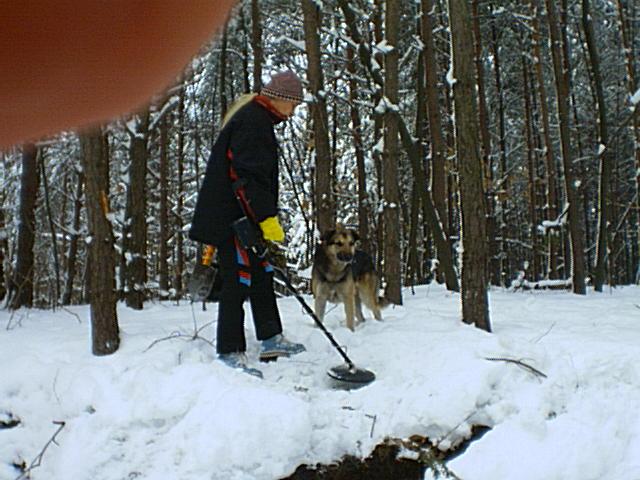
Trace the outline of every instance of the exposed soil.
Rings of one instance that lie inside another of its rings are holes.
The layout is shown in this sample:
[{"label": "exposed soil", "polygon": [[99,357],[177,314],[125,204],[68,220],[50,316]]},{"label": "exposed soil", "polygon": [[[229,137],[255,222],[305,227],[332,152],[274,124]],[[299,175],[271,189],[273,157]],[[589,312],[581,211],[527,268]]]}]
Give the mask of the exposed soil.
[{"label": "exposed soil", "polygon": [[388,439],[376,447],[369,457],[362,460],[352,456],[345,456],[338,463],[326,465],[319,464],[314,466],[304,465],[299,466],[293,474],[280,480],[422,480],[426,471],[430,469],[439,474],[440,478],[458,479],[446,466],[446,462],[464,453],[471,443],[478,440],[490,429],[485,426],[473,426],[471,437],[455,447],[447,451],[442,451],[434,447],[429,439],[416,435],[404,440]]},{"label": "exposed soil", "polygon": [[10,429],[18,426],[21,422],[19,418],[15,417],[12,413],[8,412],[0,412],[3,415],[0,418],[0,430],[5,429]]}]

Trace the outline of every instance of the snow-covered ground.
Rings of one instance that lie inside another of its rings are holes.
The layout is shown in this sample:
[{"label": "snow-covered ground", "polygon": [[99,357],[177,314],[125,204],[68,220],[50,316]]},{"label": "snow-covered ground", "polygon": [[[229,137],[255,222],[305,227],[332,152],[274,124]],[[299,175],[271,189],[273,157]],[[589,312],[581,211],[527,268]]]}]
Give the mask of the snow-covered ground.
[{"label": "snow-covered ground", "polygon": [[[347,454],[365,457],[386,437],[426,436],[445,448],[468,435],[472,424],[490,425],[493,429],[447,466],[464,480],[539,480],[640,479],[640,329],[640,288],[628,287],[582,297],[565,292],[490,292],[493,335],[459,322],[459,296],[434,285],[418,288],[413,296],[406,289],[404,306],[384,310],[385,322],[368,321],[353,334],[342,325],[343,307],[331,309],[325,323],[358,366],[375,371],[378,380],[363,389],[348,391],[331,389],[325,370],[341,363],[341,358],[292,297],[279,300],[287,337],[306,344],[308,352],[270,364],[258,364],[250,311],[247,307],[249,357],[264,371],[264,381],[236,371],[215,362],[213,348],[203,340],[188,341],[181,338],[152,343],[177,331],[192,335],[194,319],[189,304],[149,304],[141,313],[119,306],[122,346],[116,354],[101,358],[90,355],[89,307],[75,307],[68,310],[0,312],[0,422],[9,420],[9,412],[21,420],[18,427],[0,430],[0,479],[14,480],[20,474],[11,464],[32,461],[59,427],[54,421],[66,423],[44,454],[41,466],[31,471],[34,480],[144,480],[275,479],[291,474],[298,465],[332,462]],[[216,305],[205,312],[193,309],[199,327],[215,319]],[[511,362],[486,360],[499,357],[519,360],[545,374],[545,378]],[[214,339],[214,324],[200,331],[204,339]]]}]

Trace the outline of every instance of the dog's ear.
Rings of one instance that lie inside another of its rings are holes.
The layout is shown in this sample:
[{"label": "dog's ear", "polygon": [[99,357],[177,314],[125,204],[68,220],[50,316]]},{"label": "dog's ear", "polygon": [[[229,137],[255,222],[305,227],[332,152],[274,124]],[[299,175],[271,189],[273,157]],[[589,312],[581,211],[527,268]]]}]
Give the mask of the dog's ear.
[{"label": "dog's ear", "polygon": [[321,243],[328,244],[334,236],[336,234],[336,230],[335,229],[331,229],[326,231],[320,236]]},{"label": "dog's ear", "polygon": [[351,229],[351,233],[354,241],[356,243],[360,241],[360,237],[358,233],[355,229]]}]

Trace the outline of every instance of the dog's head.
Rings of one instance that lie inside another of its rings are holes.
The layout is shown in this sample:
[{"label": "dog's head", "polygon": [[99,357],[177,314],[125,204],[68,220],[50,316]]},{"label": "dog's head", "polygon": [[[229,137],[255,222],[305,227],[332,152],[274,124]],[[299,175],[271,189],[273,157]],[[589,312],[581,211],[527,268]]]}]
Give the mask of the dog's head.
[{"label": "dog's head", "polygon": [[346,228],[339,223],[335,229],[327,230],[321,237],[321,243],[327,255],[340,262],[349,263],[353,260],[356,248],[356,244],[359,239],[359,237],[355,230]]}]

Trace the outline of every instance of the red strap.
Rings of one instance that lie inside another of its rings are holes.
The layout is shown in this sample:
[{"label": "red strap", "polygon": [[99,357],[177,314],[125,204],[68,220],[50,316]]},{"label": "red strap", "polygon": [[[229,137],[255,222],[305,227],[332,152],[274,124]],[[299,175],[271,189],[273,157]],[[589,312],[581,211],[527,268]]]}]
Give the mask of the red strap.
[{"label": "red strap", "polygon": [[[244,212],[248,216],[255,222],[257,223],[257,220],[255,214],[249,204],[248,200],[246,196],[245,190],[243,185],[240,185],[234,188],[234,193],[239,201]],[[239,181],[240,179],[232,164],[233,155],[231,150],[229,148],[227,151],[227,156],[229,163],[229,175],[231,180],[233,184]]]}]

